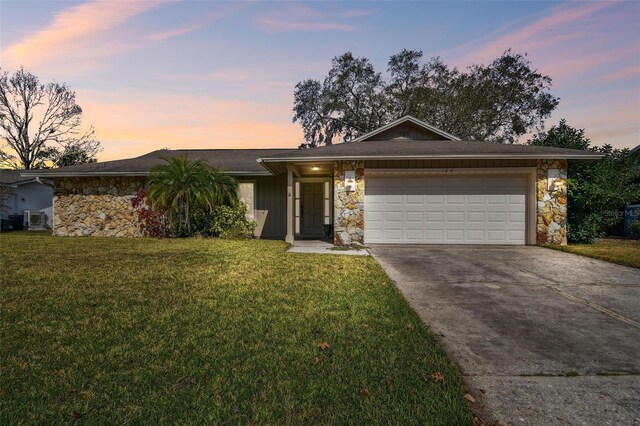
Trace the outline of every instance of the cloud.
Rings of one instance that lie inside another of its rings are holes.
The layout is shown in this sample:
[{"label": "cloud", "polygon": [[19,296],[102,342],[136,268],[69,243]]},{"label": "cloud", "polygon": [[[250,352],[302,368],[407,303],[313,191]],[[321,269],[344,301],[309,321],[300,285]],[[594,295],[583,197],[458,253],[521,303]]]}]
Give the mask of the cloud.
[{"label": "cloud", "polygon": [[[527,53],[534,66],[552,77],[556,82],[561,81],[567,84],[575,84],[581,80],[576,78],[579,74],[590,74],[597,73],[599,67],[637,60],[640,47],[633,39],[629,38],[629,28],[637,26],[637,10],[618,10],[627,7],[634,8],[633,4],[613,0],[597,2],[570,2],[551,8],[544,14],[522,18],[530,23],[509,30],[504,28],[497,33],[476,41],[464,44],[457,49],[457,57],[454,62],[460,66],[472,63],[487,63],[509,48],[516,52]],[[600,33],[599,37],[593,36]]]},{"label": "cloud", "polygon": [[247,8],[250,4],[248,3],[243,2],[239,3],[232,3],[222,7],[214,12],[209,14],[203,18],[198,19],[179,27],[169,30],[155,33],[148,36],[147,39],[155,41],[164,40],[183,35],[206,27],[212,23]]},{"label": "cloud", "polygon": [[[337,22],[335,14],[328,14],[306,6],[298,4],[290,4],[284,9],[270,13],[259,18],[257,21],[259,28],[267,32],[308,31],[308,32],[327,31],[355,31],[355,27],[352,23]],[[353,11],[357,14],[351,16],[365,16],[359,12]],[[350,17],[343,14],[342,17]]]},{"label": "cloud", "polygon": [[513,48],[519,51],[526,51],[531,48],[539,49],[552,46],[558,42],[557,34],[553,31],[566,29],[570,25],[584,20],[592,15],[618,3],[614,0],[607,1],[571,3],[558,7],[552,8],[551,13],[521,28],[494,38],[483,46],[473,52],[472,60],[481,61],[493,58],[509,48]]},{"label": "cloud", "polygon": [[353,10],[348,10],[341,13],[342,16],[346,18],[358,17],[367,16],[372,14],[376,12],[374,10],[366,9],[351,9]]},{"label": "cloud", "polygon": [[[95,0],[67,8],[55,15],[51,23],[46,27],[37,31],[23,40],[8,47],[4,53],[4,60],[13,67],[23,65],[29,67],[35,67],[51,61],[55,61],[90,45],[92,40],[103,33],[116,28],[131,18],[167,3],[170,0],[121,1],[117,2],[105,0]],[[113,44],[102,49],[101,55],[122,51],[127,48],[121,44]],[[94,63],[95,55],[86,62]]]},{"label": "cloud", "polygon": [[640,64],[635,66],[631,66],[618,70],[608,73],[604,75],[599,78],[603,81],[608,81],[608,82],[621,80],[626,79],[632,77],[637,80],[640,76]]}]

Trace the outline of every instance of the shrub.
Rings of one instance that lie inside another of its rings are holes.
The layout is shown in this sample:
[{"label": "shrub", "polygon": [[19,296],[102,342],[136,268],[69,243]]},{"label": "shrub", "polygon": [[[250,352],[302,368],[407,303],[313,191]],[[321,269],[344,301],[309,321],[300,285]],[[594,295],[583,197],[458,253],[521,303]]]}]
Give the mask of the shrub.
[{"label": "shrub", "polygon": [[167,237],[171,236],[171,227],[168,219],[164,211],[160,210],[155,210],[148,204],[145,190],[141,189],[131,200],[131,204],[136,213],[141,226],[143,235],[153,237]]},{"label": "shrub", "polygon": [[239,202],[234,206],[219,205],[213,208],[211,213],[209,229],[210,235],[217,237],[233,239],[246,238],[252,238],[256,226],[256,222],[247,218],[247,205],[243,202]]},{"label": "shrub", "polygon": [[629,229],[628,227],[631,236],[634,237],[639,238],[640,236],[640,219],[636,219],[629,223]]}]

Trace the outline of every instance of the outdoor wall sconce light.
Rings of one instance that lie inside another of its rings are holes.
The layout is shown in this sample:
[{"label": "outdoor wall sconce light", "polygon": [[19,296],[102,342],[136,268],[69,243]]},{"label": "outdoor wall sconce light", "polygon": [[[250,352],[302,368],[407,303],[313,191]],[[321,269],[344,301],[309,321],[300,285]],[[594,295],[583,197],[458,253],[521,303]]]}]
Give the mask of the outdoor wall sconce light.
[{"label": "outdoor wall sconce light", "polygon": [[349,192],[350,191],[355,191],[356,189],[355,171],[353,170],[346,170],[344,173],[344,185],[345,191]]},{"label": "outdoor wall sconce light", "polygon": [[548,169],[547,172],[547,189],[550,190],[554,190],[556,189],[556,185],[560,183],[561,178],[561,174],[560,169]]}]

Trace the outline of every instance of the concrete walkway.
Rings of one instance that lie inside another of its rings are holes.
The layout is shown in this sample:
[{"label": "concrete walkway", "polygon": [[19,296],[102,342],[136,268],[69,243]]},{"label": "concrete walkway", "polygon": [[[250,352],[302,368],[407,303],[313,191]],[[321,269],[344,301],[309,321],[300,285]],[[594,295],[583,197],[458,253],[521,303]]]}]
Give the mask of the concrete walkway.
[{"label": "concrete walkway", "polygon": [[298,253],[321,254],[334,254],[339,255],[362,256],[370,256],[369,252],[365,249],[339,248],[328,242],[320,240],[296,240],[286,253]]},{"label": "concrete walkway", "polygon": [[466,383],[477,397],[478,405],[504,424],[559,425],[598,424],[638,424],[640,411],[640,270],[539,247],[439,246],[374,246],[370,250],[462,371]]}]

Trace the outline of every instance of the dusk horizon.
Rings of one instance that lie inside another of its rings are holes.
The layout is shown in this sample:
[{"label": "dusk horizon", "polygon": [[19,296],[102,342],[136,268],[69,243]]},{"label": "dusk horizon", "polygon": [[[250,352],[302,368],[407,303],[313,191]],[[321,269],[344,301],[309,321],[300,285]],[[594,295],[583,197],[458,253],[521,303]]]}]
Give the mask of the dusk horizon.
[{"label": "dusk horizon", "polygon": [[2,2],[0,6],[0,68],[11,73],[23,67],[44,82],[63,82],[76,92],[78,104],[83,108],[83,127],[94,126],[103,149],[96,158],[103,161],[139,156],[158,149],[295,148],[305,141],[300,123],[292,123],[293,94],[296,83],[308,78],[323,80],[335,57],[351,51],[355,57],[366,57],[385,77],[388,58],[404,49],[422,50],[425,60],[438,56],[448,65],[464,69],[473,64],[488,64],[508,49],[526,55],[532,68],[554,79],[550,92],[561,101],[545,124],[545,130],[564,119],[574,128],[584,128],[593,145],[611,144],[615,148],[634,148],[640,139],[640,3],[619,1],[585,2],[427,2],[423,3],[403,2],[177,2],[166,0],[137,2],[115,1],[62,2]]}]

